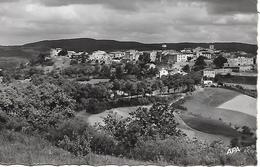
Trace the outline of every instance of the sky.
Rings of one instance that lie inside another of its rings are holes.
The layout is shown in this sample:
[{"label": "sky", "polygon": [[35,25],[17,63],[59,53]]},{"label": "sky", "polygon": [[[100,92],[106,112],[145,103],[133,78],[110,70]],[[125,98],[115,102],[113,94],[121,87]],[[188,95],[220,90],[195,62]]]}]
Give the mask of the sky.
[{"label": "sky", "polygon": [[241,42],[255,44],[257,43],[257,0],[0,0],[0,45],[17,45],[44,40],[60,39],[81,38],[110,39],[124,41],[135,41],[148,43],[185,42]]}]

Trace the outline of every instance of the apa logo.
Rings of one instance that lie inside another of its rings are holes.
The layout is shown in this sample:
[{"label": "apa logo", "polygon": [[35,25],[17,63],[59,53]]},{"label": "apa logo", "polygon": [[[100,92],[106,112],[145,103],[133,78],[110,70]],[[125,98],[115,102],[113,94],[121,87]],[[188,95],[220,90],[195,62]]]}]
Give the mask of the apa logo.
[{"label": "apa logo", "polygon": [[240,151],[239,147],[232,147],[234,148],[229,148],[226,154],[229,155],[227,154],[231,154],[235,153],[240,152]]}]

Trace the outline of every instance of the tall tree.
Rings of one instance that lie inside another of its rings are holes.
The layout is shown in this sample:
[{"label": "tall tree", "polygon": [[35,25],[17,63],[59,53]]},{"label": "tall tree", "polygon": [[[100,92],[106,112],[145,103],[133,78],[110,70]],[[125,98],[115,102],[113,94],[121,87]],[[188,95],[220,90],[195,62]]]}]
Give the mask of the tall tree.
[{"label": "tall tree", "polygon": [[219,56],[213,60],[213,63],[217,66],[215,67],[221,68],[225,65],[223,64],[227,62],[227,59],[224,57],[220,55],[221,56]]},{"label": "tall tree", "polygon": [[204,56],[200,56],[196,59],[195,63],[194,67],[195,65],[194,70],[197,71],[204,69],[206,66],[207,65],[205,61],[205,57]]},{"label": "tall tree", "polygon": [[183,71],[188,73],[189,71],[190,73],[190,66],[188,64],[186,65],[182,68]]}]

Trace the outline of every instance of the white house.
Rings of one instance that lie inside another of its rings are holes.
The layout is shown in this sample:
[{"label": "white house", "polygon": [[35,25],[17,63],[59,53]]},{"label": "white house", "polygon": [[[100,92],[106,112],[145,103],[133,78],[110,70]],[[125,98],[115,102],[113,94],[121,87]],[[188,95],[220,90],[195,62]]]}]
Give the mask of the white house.
[{"label": "white house", "polygon": [[146,64],[150,67],[147,69],[152,69],[156,68],[156,65],[152,63],[148,63],[150,64]]},{"label": "white house", "polygon": [[141,53],[139,51],[135,50],[129,50],[125,52],[125,57],[131,61],[135,62],[138,61],[139,57]]},{"label": "white house", "polygon": [[150,58],[151,62],[155,62],[156,61],[157,53],[156,51],[152,51],[150,54]]},{"label": "white house", "polygon": [[250,71],[254,68],[253,67],[252,65],[242,65],[244,66],[239,66],[239,71],[243,72]]},{"label": "white house", "polygon": [[185,54],[181,53],[176,55],[178,56],[175,58],[177,58],[177,62],[186,62],[188,57],[188,54]]},{"label": "white house", "polygon": [[212,54],[209,52],[202,52],[201,51],[200,56],[203,56],[209,59],[213,58],[212,57]]},{"label": "white house", "polygon": [[211,78],[215,78],[216,72],[212,69],[204,69],[203,72],[203,77]]},{"label": "white house", "polygon": [[110,54],[113,58],[118,59],[120,59],[124,57],[125,56],[125,52],[117,51],[115,52],[110,52]]},{"label": "white house", "polygon": [[59,48],[52,49],[54,48],[50,49],[50,57],[52,57],[57,56],[60,51],[63,51],[61,50],[63,49]]},{"label": "white house", "polygon": [[112,60],[111,56],[104,51],[96,51],[92,53],[89,57],[89,59],[93,61],[97,61],[101,63],[102,62],[106,63],[104,64],[109,64],[113,61]]},{"label": "white house", "polygon": [[167,76],[169,74],[167,70],[163,68],[159,71],[159,77],[161,78],[163,76]]},{"label": "white house", "polygon": [[204,80],[203,82],[204,86],[211,86],[213,83],[213,81],[209,80]]},{"label": "white house", "polygon": [[225,67],[236,67],[240,66],[253,65],[254,63],[254,58],[238,57],[236,58],[229,58],[227,59],[227,63],[224,64]]}]

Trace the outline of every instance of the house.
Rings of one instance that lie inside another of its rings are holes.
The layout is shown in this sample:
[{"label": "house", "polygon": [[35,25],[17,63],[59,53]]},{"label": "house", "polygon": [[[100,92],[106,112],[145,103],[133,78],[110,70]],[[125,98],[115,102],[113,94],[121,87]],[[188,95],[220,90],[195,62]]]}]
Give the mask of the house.
[{"label": "house", "polygon": [[150,58],[151,62],[155,62],[156,61],[157,53],[156,51],[152,51],[151,53],[150,51]]},{"label": "house", "polygon": [[207,58],[207,59],[211,59],[212,58],[212,54],[209,52],[202,52],[201,51],[200,56],[203,56]]},{"label": "house", "polygon": [[125,52],[125,58],[130,60],[130,61],[134,62],[138,61],[139,57],[141,53],[139,51],[135,50],[129,50]]},{"label": "house", "polygon": [[104,51],[96,51],[92,53],[89,57],[90,60],[94,61],[98,61],[100,63],[110,64],[112,63],[112,59],[111,56]]},{"label": "house", "polygon": [[181,70],[173,69],[174,70],[169,70],[169,75],[181,74],[182,75],[187,75],[187,73]]},{"label": "house", "polygon": [[212,50],[214,50],[214,45],[212,43],[210,46],[209,44],[209,49]]},{"label": "house", "polygon": [[253,65],[254,63],[254,58],[238,57],[236,58],[229,58],[227,59],[227,63],[224,64],[225,67],[234,67],[248,65]]},{"label": "house", "polygon": [[156,65],[152,63],[149,63],[146,65],[150,67],[147,69],[152,69],[156,68]]},{"label": "house", "polygon": [[110,52],[109,55],[111,55],[112,58],[116,59],[120,59],[124,57],[125,56],[125,52],[117,51],[115,52]]},{"label": "house", "polygon": [[50,49],[50,57],[58,56],[58,53],[63,50],[60,48],[56,48],[54,49]]},{"label": "house", "polygon": [[203,72],[203,77],[211,78],[215,78],[216,73],[215,72],[213,69],[204,69]]},{"label": "house", "polygon": [[166,56],[168,56],[168,63],[184,62],[185,62],[189,59],[187,58],[190,57],[190,54],[176,53],[170,53]]},{"label": "house", "polygon": [[209,86],[213,85],[213,81],[209,80],[204,80],[203,82],[204,86]]},{"label": "house", "polygon": [[163,68],[159,71],[159,77],[161,78],[163,76],[167,76],[169,74],[167,70]]},{"label": "house", "polygon": [[242,65],[244,66],[239,66],[239,71],[242,72],[251,71],[253,68],[253,66],[249,65]]},{"label": "house", "polygon": [[178,56],[176,58],[177,62],[186,62],[189,54],[185,54],[181,53],[176,55]]}]

